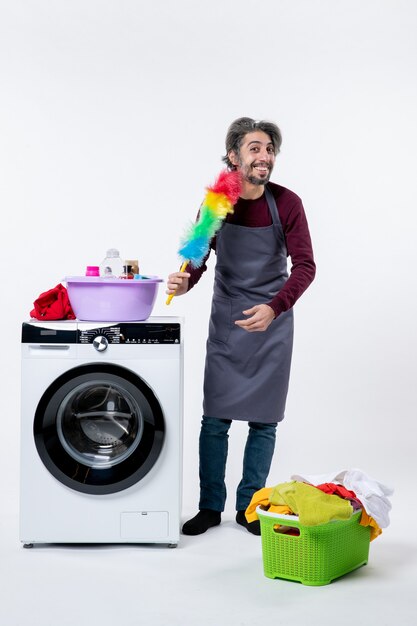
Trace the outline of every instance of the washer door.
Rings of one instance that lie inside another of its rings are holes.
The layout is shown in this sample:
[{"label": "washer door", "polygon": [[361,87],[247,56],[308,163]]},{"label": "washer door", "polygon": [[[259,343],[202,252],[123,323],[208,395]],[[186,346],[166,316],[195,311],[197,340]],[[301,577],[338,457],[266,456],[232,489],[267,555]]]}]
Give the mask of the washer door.
[{"label": "washer door", "polygon": [[72,369],[56,379],[43,395],[37,408],[34,421],[34,437],[38,452],[47,469],[62,483],[75,490],[91,494],[108,494],[120,491],[136,483],[144,477],[154,465],[162,449],[165,431],[162,409],[152,390],[141,378],[128,369],[110,364],[93,363]]}]

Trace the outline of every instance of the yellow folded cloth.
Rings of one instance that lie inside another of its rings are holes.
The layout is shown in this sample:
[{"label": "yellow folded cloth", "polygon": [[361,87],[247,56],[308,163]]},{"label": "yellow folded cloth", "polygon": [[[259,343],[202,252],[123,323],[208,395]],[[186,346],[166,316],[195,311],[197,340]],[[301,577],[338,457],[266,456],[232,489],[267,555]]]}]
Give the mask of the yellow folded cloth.
[{"label": "yellow folded cloth", "polygon": [[370,526],[371,528],[370,541],[372,541],[382,533],[382,530],[375,520],[375,519],[368,515],[363,508],[360,520],[360,525],[365,526]]},{"label": "yellow folded cloth", "polygon": [[349,501],[343,499],[336,495],[327,494],[313,486],[300,482],[293,481],[279,484],[272,488],[269,498],[270,503],[274,505],[287,505],[294,513],[298,515],[300,523],[306,526],[313,526],[327,523],[332,520],[345,520],[350,518],[353,512],[353,509]]},{"label": "yellow folded cloth", "polygon": [[258,518],[256,511],[257,506],[261,506],[266,509],[270,508],[269,507],[269,497],[273,489],[265,487],[259,490],[253,494],[251,501],[245,512],[246,520],[250,523],[257,520]]},{"label": "yellow folded cloth", "polygon": [[287,505],[274,505],[270,503],[269,498],[273,488],[263,488],[254,493],[250,503],[245,512],[246,520],[250,523],[257,520],[258,518],[256,511],[257,506],[261,506],[262,508],[271,512],[283,514],[292,514],[292,512]]}]

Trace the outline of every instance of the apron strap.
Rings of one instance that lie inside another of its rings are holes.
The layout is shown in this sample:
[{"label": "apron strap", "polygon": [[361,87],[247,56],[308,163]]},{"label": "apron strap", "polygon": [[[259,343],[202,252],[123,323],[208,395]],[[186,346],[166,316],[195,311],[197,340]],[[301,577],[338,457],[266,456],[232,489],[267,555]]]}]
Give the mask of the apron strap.
[{"label": "apron strap", "polygon": [[280,243],[284,243],[285,248],[286,250],[286,245],[284,232],[282,226],[280,219],[275,199],[272,193],[268,187],[268,185],[265,185],[265,195],[272,220],[274,226],[277,233],[277,238]]}]

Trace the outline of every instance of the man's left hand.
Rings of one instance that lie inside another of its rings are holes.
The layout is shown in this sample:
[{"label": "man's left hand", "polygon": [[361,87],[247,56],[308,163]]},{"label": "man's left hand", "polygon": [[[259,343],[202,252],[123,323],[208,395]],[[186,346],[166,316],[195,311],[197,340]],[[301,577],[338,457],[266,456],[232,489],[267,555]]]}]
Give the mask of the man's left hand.
[{"label": "man's left hand", "polygon": [[249,332],[264,331],[267,329],[275,317],[275,314],[272,308],[266,304],[259,304],[261,305],[256,305],[249,309],[242,312],[245,316],[251,316],[247,319],[241,320],[236,320],[234,323],[243,329]]}]

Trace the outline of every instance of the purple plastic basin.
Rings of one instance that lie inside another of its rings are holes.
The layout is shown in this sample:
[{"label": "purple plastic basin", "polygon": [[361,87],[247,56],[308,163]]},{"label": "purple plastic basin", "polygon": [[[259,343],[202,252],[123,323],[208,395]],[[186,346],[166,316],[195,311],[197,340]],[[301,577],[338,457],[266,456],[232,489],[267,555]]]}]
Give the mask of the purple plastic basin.
[{"label": "purple plastic basin", "polygon": [[142,321],[147,319],[151,314],[157,294],[158,286],[162,279],[152,275],[145,279],[131,280],[81,276],[65,277],[67,285],[68,296],[74,313],[79,320],[86,321]]}]

